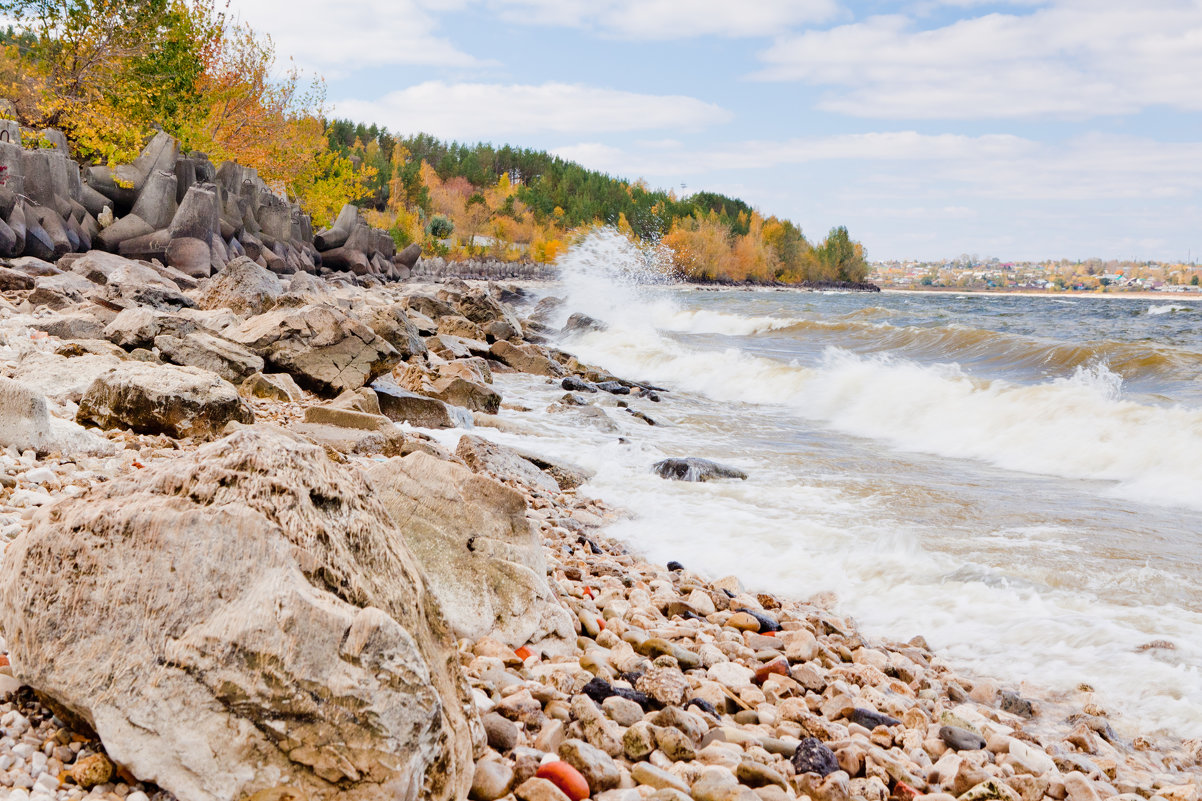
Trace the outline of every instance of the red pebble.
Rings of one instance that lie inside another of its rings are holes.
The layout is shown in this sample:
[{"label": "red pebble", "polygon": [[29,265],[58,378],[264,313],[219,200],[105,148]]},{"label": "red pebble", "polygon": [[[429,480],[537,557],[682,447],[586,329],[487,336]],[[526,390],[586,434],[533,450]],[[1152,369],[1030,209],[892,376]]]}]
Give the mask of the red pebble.
[{"label": "red pebble", "polygon": [[891,795],[891,799],[897,799],[897,801],[912,801],[919,795],[919,791],[903,782],[898,781],[895,786]]},{"label": "red pebble", "polygon": [[600,630],[603,631],[607,628],[604,620],[600,618],[597,618],[596,621]]},{"label": "red pebble", "polygon": [[0,666],[9,666],[10,664],[9,658],[5,655],[0,655]]},{"label": "red pebble", "polygon": [[524,661],[534,654],[530,649],[525,646],[523,646],[515,650],[514,654]]},{"label": "red pebble", "polygon": [[789,666],[787,660],[783,658],[777,658],[757,668],[755,672],[755,679],[757,683],[762,683],[767,679],[769,675],[775,674],[785,676],[789,675]]},{"label": "red pebble", "polygon": [[536,777],[545,779],[553,783],[573,801],[580,801],[589,797],[590,791],[587,781],[572,765],[563,761],[553,761],[540,766],[536,773]]},{"label": "red pebble", "polygon": [[595,597],[594,592],[591,587],[586,586],[583,590],[584,595],[591,599]]}]

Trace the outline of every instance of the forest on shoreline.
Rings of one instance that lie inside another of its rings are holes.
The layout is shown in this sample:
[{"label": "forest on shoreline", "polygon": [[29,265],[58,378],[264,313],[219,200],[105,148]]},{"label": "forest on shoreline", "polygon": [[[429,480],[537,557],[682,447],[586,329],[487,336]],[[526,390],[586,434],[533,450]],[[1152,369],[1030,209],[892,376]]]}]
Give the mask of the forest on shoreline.
[{"label": "forest on shoreline", "polygon": [[0,34],[0,113],[34,132],[47,127],[62,129],[80,162],[113,164],[132,160],[149,134],[160,129],[178,138],[183,149],[250,166],[275,190],[302,205],[318,227],[329,224],[347,201],[361,206],[370,224],[389,231],[400,247],[419,241],[426,253],[453,259],[481,257],[551,263],[574,241],[599,226],[611,226],[640,243],[666,246],[678,277],[703,282],[796,283],[830,281],[862,282],[869,273],[864,251],[844,227],[834,227],[821,242],[811,242],[793,221],[763,214],[739,199],[705,191],[683,196],[595,171],[545,152],[509,146],[447,142],[426,134],[398,135],[376,125],[334,118],[323,79],[306,75],[293,66],[281,70],[271,39],[230,18],[214,0],[0,0],[0,13],[16,23]]}]

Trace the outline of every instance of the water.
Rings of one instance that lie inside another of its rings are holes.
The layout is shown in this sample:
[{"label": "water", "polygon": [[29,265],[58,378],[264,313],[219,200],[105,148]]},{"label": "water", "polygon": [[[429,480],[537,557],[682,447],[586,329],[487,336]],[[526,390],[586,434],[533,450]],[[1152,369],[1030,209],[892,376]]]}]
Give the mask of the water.
[{"label": "water", "polygon": [[[662,424],[651,428],[616,406],[613,397],[599,398],[617,430],[606,430],[575,412],[543,412],[563,390],[525,375],[497,379],[507,399],[536,409],[511,416],[536,423],[539,436],[492,435],[584,464],[599,472],[585,490],[635,513],[609,531],[655,562],[675,560],[714,578],[734,572],[751,588],[802,598],[834,592],[839,612],[852,615],[869,635],[902,640],[921,634],[958,669],[995,677],[1030,692],[1083,700],[1077,686],[1087,683],[1122,731],[1176,737],[1202,736],[1202,305],[1186,301],[1078,297],[1056,298],[907,293],[843,294],[727,290],[715,292],[637,284],[622,267],[644,273],[650,262],[612,237],[601,235],[564,258],[566,307],[609,322],[611,327],[563,342],[565,349],[616,374],[668,387],[664,403],[630,402]],[[685,485],[656,478],[648,469],[658,458],[687,455],[712,458],[747,471],[750,480]]]}]

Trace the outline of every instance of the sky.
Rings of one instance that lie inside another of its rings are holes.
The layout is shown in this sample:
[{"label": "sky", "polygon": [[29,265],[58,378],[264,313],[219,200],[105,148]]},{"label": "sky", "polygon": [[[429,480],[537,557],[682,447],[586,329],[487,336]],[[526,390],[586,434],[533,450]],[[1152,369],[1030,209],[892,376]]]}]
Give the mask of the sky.
[{"label": "sky", "polygon": [[230,9],[256,30],[271,35],[281,61],[324,76],[334,116],[385,126],[394,133],[428,132],[444,138],[545,149],[591,168],[685,194],[706,189],[742,198],[761,212],[794,220],[812,240],[843,224],[875,260],[953,258],[965,254],[1011,260],[1104,258],[1173,261],[1202,260],[1202,0],[858,0],[355,0],[339,5],[309,0],[233,0]]}]

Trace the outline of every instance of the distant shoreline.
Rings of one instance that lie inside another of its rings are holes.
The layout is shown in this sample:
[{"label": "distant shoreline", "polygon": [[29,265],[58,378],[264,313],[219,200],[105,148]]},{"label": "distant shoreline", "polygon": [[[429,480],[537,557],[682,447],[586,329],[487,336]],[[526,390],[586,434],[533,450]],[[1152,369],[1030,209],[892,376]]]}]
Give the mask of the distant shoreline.
[{"label": "distant shoreline", "polygon": [[918,294],[953,294],[1003,296],[1031,296],[1057,298],[1144,299],[1169,300],[1179,300],[1195,302],[1202,302],[1202,292],[1169,292],[1149,290],[1110,292],[1083,291],[1011,290],[968,289],[948,288],[926,289],[907,289],[881,287],[881,293]]}]

